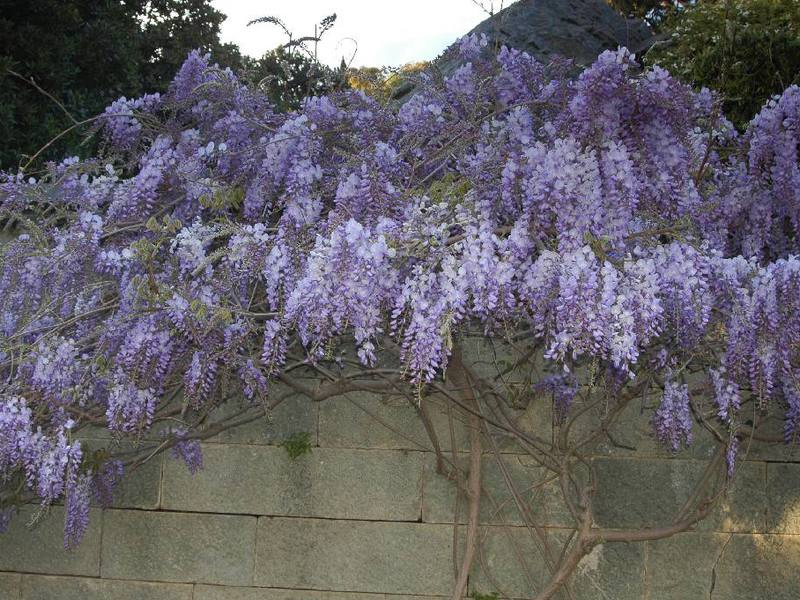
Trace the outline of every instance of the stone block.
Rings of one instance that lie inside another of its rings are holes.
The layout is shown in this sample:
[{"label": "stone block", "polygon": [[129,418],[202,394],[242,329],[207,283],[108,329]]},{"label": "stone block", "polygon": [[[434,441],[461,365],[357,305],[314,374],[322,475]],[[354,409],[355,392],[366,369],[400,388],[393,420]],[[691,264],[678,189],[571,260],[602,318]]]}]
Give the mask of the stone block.
[{"label": "stone block", "polygon": [[296,590],[258,587],[241,587],[198,585],[195,588],[194,600],[443,600],[450,596],[416,596],[376,594],[353,592],[336,592],[305,590]]},{"label": "stone block", "polygon": [[598,477],[598,488],[594,501],[595,517],[599,526],[614,528],[634,528],[658,526],[670,523],[690,495],[702,471],[702,464],[689,461],[678,460],[602,458],[594,461]]},{"label": "stone block", "polygon": [[[469,590],[471,594],[479,593],[487,595],[496,593],[503,598],[529,598],[534,596],[534,590],[539,589],[547,573],[540,539],[534,542],[527,528],[509,527],[485,527],[480,530],[476,559],[470,572]],[[544,530],[544,535],[557,556],[559,539],[552,530]]]},{"label": "stone block", "polygon": [[[114,444],[127,443],[132,439],[137,439],[143,442],[151,442],[160,440],[162,438],[161,427],[157,425],[151,429],[132,436],[133,437],[122,438],[118,432],[112,431],[105,426],[93,424],[87,424],[81,426],[76,433],[77,439],[93,442],[102,442],[105,444]],[[157,413],[166,408],[172,408],[175,404],[169,404],[171,405],[159,407]]]},{"label": "stone block", "polygon": [[734,534],[721,556],[716,572],[715,590],[712,598],[733,598],[781,600],[795,600],[800,597],[800,537],[788,535],[738,535]]},{"label": "stone block", "polygon": [[444,595],[450,593],[453,582],[452,567],[452,552],[453,530],[451,526],[426,524],[261,517],[259,521],[255,584],[272,587],[395,594]]},{"label": "stone block", "polygon": [[501,385],[515,383],[531,383],[535,369],[541,367],[544,361],[540,352],[532,356],[526,356],[529,349],[525,344],[519,343],[515,346],[500,338],[487,338],[482,335],[472,337],[465,337],[460,340],[462,354],[464,362],[476,376],[481,378],[491,385]]},{"label": "stone block", "polygon": [[63,545],[64,529],[64,508],[59,506],[54,506],[30,527],[39,511],[38,506],[24,506],[13,519],[8,531],[0,536],[0,569],[6,571],[16,571],[32,573],[97,576],[100,570],[101,522],[103,516],[100,510],[91,509],[88,528],[80,545],[69,551],[65,550]]},{"label": "stone block", "polygon": [[[424,450],[433,451],[433,445],[415,408],[403,397],[393,396],[389,397],[365,393],[351,393],[346,396],[327,400],[320,404],[319,431],[319,442],[321,447],[344,448],[370,448]],[[450,415],[447,409],[448,400],[438,393],[422,398],[440,447],[444,451],[450,451],[454,446],[457,451],[468,451],[470,447],[468,416],[460,407],[451,404]],[[496,435],[499,451],[503,453],[521,453],[521,449],[512,442]]]},{"label": "stone block", "polygon": [[[501,458],[510,478],[533,522],[541,526],[571,526],[573,521],[562,499],[559,485],[545,469],[535,464],[532,457],[502,454]],[[483,458],[482,473],[481,523],[499,525],[524,525],[525,519],[508,485],[495,455],[486,453]],[[429,454],[425,466],[425,481],[423,491],[423,522],[454,523],[454,512],[457,487],[456,483],[437,473],[435,457]],[[468,508],[466,499],[462,497],[459,503],[459,523],[466,523]],[[459,459],[462,467],[467,468],[469,459],[468,455],[460,454]]]},{"label": "stone block", "polygon": [[[470,579],[470,591],[485,594],[495,593],[504,598],[532,598],[548,581],[552,572],[548,569],[545,557],[545,542],[526,528],[516,527],[486,527],[481,530],[480,545],[481,559],[475,561]],[[606,544],[597,547],[581,561],[568,583],[576,600],[600,598],[612,598],[616,600],[642,600],[644,587],[644,554],[642,545]],[[543,533],[551,556],[557,559],[567,538],[566,530],[544,529]]]},{"label": "stone block", "polygon": [[[611,407],[607,401],[595,397],[589,398],[589,406],[580,394],[576,397],[569,414],[572,421],[569,434],[570,443],[586,442],[580,447],[583,454],[593,456],[651,458],[672,458],[706,460],[712,457],[718,445],[712,434],[695,423],[693,429],[693,442],[687,447],[682,447],[676,454],[667,448],[655,437],[651,419],[661,400],[661,393],[651,393],[631,400],[619,412],[605,433],[600,432],[600,424],[608,418]],[[553,414],[551,393],[534,394],[518,419],[518,426],[548,441],[553,434]],[[588,381],[590,377],[581,366],[576,372],[581,381]]]},{"label": "stone block", "polygon": [[648,542],[647,563],[647,584],[651,598],[662,600],[706,600],[710,597],[727,598],[723,596],[709,595],[712,579],[712,572],[726,543],[732,538],[732,534],[681,533],[667,539]]},{"label": "stone block", "polygon": [[767,468],[767,531],[779,533],[800,534],[800,464],[768,463]]},{"label": "stone block", "polygon": [[[385,600],[386,596],[382,594],[369,594],[349,592],[335,592],[248,587],[210,586],[199,585],[195,589],[194,600]],[[398,600],[397,596],[392,596],[392,600]]]},{"label": "stone block", "polygon": [[[642,399],[635,399],[629,402],[612,423],[606,434],[601,434],[583,448],[584,453],[595,456],[678,459],[690,459],[707,460],[712,456],[718,445],[712,434],[695,423],[693,429],[693,441],[688,447],[682,446],[678,452],[673,452],[662,444],[655,436],[652,424],[652,418],[656,409],[660,405],[661,397],[657,394],[651,394]],[[605,403],[599,403],[577,417],[570,437],[572,443],[597,431],[601,422],[607,417],[608,407]],[[577,399],[572,411],[575,415],[584,407]]]},{"label": "stone block", "polygon": [[[112,507],[119,508],[157,509],[159,505],[162,462],[164,457],[163,453],[155,456],[134,470],[126,471],[125,475],[115,488]],[[111,455],[127,452],[136,447],[131,442],[114,440],[110,439],[86,439],[82,441],[84,452],[88,454],[103,450]]]},{"label": "stone block", "polygon": [[766,530],[767,495],[765,486],[767,466],[765,463],[752,461],[740,461],[736,466],[733,477],[725,494],[717,501],[717,505],[708,517],[696,525],[699,531],[733,532],[747,532],[760,533]]},{"label": "stone block", "polygon": [[164,456],[163,454],[154,457],[123,478],[114,491],[114,497],[113,508],[157,509],[160,501],[160,494],[162,467]]},{"label": "stone block", "polygon": [[[416,410],[404,397],[393,396],[385,397],[374,394],[353,393],[346,396],[325,401],[320,406],[320,445],[328,447],[409,449],[414,450],[433,450],[432,443]],[[446,407],[447,400],[437,394],[422,398],[442,450],[451,450],[454,440],[456,450],[469,450],[469,438],[466,415],[457,407],[452,407],[453,435],[450,430],[450,420]]]},{"label": "stone block", "polygon": [[192,586],[185,584],[172,584],[99,579],[95,578],[38,576],[27,575],[23,577],[21,600],[185,600],[192,600]]},{"label": "stone block", "polygon": [[237,585],[249,585],[252,580],[256,517],[115,510],[105,512],[103,536],[102,577],[107,578],[175,582],[195,582]]},{"label": "stone block", "polygon": [[753,599],[788,600],[800,597],[800,580],[797,575],[800,558],[800,540],[797,536],[684,533],[666,539],[648,543],[648,587],[651,598],[662,600]]},{"label": "stone block", "polygon": [[[747,440],[747,458],[753,460],[763,460],[774,462],[800,463],[800,446],[797,442],[790,444],[786,444],[781,441],[777,442],[763,442]],[[757,432],[766,437],[783,441],[785,429],[785,408],[781,402],[769,402],[762,413],[757,415]]]},{"label": "stone block", "polygon": [[[277,444],[297,432],[310,432],[316,445],[317,413],[317,404],[302,396],[292,396],[285,400],[263,417],[242,425],[225,430],[209,440],[209,442],[259,444]],[[120,443],[117,439],[118,435],[103,427],[91,425],[80,428],[79,437],[95,445],[99,442],[106,444]],[[249,406],[248,401],[240,396],[233,395],[214,409],[212,418],[214,422],[237,414]],[[159,421],[152,429],[141,434],[141,441],[146,442],[161,441],[165,430],[171,421]],[[177,399],[159,408],[164,411],[181,407],[181,400]],[[285,392],[288,388],[280,383],[273,383],[271,389],[276,395]],[[124,439],[122,443],[131,443]],[[304,385],[311,385],[306,380]]]},{"label": "stone block", "polygon": [[[272,444],[278,444],[298,433],[310,432],[312,444],[317,445],[317,420],[318,404],[303,396],[294,396],[284,400],[264,417],[243,425],[226,430],[208,440],[209,443]],[[216,411],[216,418],[232,415],[242,409],[242,403],[236,399],[232,399]],[[275,388],[276,393],[280,393],[284,388],[276,383]]]},{"label": "stone block", "polygon": [[[469,415],[462,409],[449,400],[439,395],[435,395],[427,399],[427,408],[429,417],[442,451],[468,451],[470,447]],[[484,447],[488,446],[484,442]]]},{"label": "stone block", "polygon": [[[598,458],[595,462],[599,484],[594,503],[596,521],[601,526],[615,528],[632,528],[661,526],[670,523],[692,493],[708,462],[701,461],[670,459],[644,459]],[[720,500],[715,512],[698,525],[699,529],[721,531],[757,531],[763,528],[766,501],[763,484],[763,465],[759,463],[741,463],[730,490]]]},{"label": "stone block", "polygon": [[375,394],[357,392],[323,401],[319,407],[319,441],[321,447],[346,448],[375,448],[392,449],[431,450],[432,447],[422,423],[416,411],[406,398],[398,396],[383,397]]},{"label": "stone block", "polygon": [[[796,443],[792,444],[787,444],[780,442],[765,442],[753,441],[746,458],[750,460],[765,460],[771,462],[779,462],[795,464],[800,464],[800,445]],[[783,423],[781,423],[781,428],[770,435],[778,437],[783,436]]]},{"label": "stone block", "polygon": [[609,543],[596,546],[591,553],[581,560],[572,579],[571,586],[576,599],[609,598],[616,600],[640,600],[644,594],[644,544]]},{"label": "stone block", "polygon": [[21,575],[17,573],[0,573],[0,598],[8,600],[20,600],[21,588]]},{"label": "stone block", "polygon": [[167,461],[164,479],[164,507],[171,510],[236,513],[265,515],[410,521],[418,521],[421,509],[422,453],[405,451],[330,449],[318,448],[292,460],[285,449],[280,447],[209,444],[204,447],[204,469],[193,476],[180,462]]}]

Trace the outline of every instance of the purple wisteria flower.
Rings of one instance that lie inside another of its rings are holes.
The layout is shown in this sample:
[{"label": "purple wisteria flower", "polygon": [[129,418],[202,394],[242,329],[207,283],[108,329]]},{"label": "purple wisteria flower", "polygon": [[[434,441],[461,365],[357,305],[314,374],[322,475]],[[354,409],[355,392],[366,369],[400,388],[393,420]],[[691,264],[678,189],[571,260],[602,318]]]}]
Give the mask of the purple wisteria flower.
[{"label": "purple wisteria flower", "polygon": [[91,485],[92,496],[94,500],[104,508],[110,507],[113,501],[114,490],[122,478],[125,470],[121,460],[113,459],[103,463],[96,472],[92,474]]},{"label": "purple wisteria flower", "polygon": [[[353,89],[304,100],[298,110],[280,114],[259,87],[250,87],[199,50],[191,53],[165,94],[117,100],[108,107],[98,127],[103,136],[100,157],[47,162],[38,173],[0,173],[0,221],[10,222],[47,212],[0,249],[0,482],[20,481],[26,496],[67,505],[65,544],[76,545],[86,527],[88,496],[107,506],[124,471],[118,456],[86,455],[76,438],[86,424],[108,428],[119,439],[146,443],[148,430],[163,431],[176,416],[199,427],[214,421],[223,402],[238,397],[249,411],[281,398],[276,380],[308,366],[331,378],[368,371],[377,377],[390,369],[419,401],[448,381],[453,349],[477,331],[530,348],[548,376],[533,389],[554,395],[556,422],[567,419],[578,389],[615,398],[628,387],[664,381],[664,393],[652,419],[656,437],[674,452],[692,440],[692,414],[687,379],[700,372],[716,417],[730,434],[727,465],[734,466],[743,411],[776,406],[786,410],[785,440],[796,441],[800,427],[800,133],[800,88],[793,86],[767,104],[741,135],[721,113],[719,100],[707,90],[695,91],[660,68],[641,69],[627,49],[603,53],[577,76],[566,60],[543,63],[517,49],[493,49],[483,36],[469,35],[448,51],[457,64],[447,74],[421,73],[413,94],[397,109]],[[195,472],[203,462],[193,427],[178,431],[171,451]]]},{"label": "purple wisteria flower", "polygon": [[174,459],[183,461],[190,473],[195,474],[203,468],[203,458],[200,443],[197,439],[191,439],[187,438],[187,429],[182,427],[177,427],[167,432],[167,435],[173,437],[177,440],[172,447],[170,451],[170,456]]},{"label": "purple wisteria flower", "polygon": [[693,420],[690,406],[688,385],[674,381],[668,373],[661,402],[655,413],[653,421],[656,437],[674,452],[678,452],[683,444],[689,445],[692,440],[692,430]]},{"label": "purple wisteria flower", "polygon": [[68,489],[65,500],[65,523],[64,548],[69,549],[76,547],[81,541],[89,524],[89,513],[91,494],[91,478],[87,475],[81,475]]}]

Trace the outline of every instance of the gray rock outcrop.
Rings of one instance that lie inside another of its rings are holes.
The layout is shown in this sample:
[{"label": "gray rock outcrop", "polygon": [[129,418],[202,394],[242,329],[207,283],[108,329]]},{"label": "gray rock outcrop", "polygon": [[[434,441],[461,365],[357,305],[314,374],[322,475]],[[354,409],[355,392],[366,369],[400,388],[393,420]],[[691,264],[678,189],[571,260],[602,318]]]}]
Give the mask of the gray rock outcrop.
[{"label": "gray rock outcrop", "polygon": [[490,41],[522,50],[546,62],[552,55],[559,55],[573,60],[580,65],[590,64],[604,50],[625,46],[633,52],[640,52],[647,48],[651,42],[653,34],[648,25],[639,19],[628,19],[614,10],[603,0],[519,0],[481,23],[468,33],[485,34]]},{"label": "gray rock outcrop", "polygon": [[[639,19],[628,19],[609,6],[605,0],[519,0],[479,24],[468,33],[485,34],[492,45],[496,42],[503,45],[525,51],[543,62],[548,62],[552,57],[559,56],[571,59],[579,67],[591,64],[602,51],[624,46],[636,54],[645,51],[656,39],[648,25]],[[448,76],[461,62],[453,45],[433,62],[440,73]],[[415,86],[412,81],[403,81],[392,94],[393,99],[402,103],[411,96]]]}]

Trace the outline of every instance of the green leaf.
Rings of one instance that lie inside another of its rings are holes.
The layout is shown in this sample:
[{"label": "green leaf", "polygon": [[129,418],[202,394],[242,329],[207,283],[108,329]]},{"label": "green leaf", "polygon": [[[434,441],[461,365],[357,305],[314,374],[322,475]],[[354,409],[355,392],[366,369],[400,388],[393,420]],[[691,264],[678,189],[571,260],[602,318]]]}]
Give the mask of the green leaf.
[{"label": "green leaf", "polygon": [[280,444],[279,445],[286,449],[290,459],[294,460],[299,457],[312,451],[311,436],[309,432],[296,432]]}]

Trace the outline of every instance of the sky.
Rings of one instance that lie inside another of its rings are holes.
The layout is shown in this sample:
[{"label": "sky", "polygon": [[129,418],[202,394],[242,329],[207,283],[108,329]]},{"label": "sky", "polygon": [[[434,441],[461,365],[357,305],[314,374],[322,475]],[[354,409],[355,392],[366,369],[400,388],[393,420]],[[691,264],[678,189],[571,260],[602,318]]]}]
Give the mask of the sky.
[{"label": "sky", "polygon": [[[255,24],[248,27],[247,23],[255,18],[273,16],[280,18],[296,37],[313,35],[314,25],[331,13],[337,13],[336,25],[323,37],[318,49],[320,61],[337,67],[342,57],[354,67],[365,66],[396,66],[410,62],[432,59],[457,38],[470,30],[489,15],[471,0],[239,0],[212,0],[213,6],[228,16],[221,26],[221,41],[237,44],[243,53],[257,57],[287,41],[285,34],[274,24]],[[483,0],[483,5],[489,9],[492,0]],[[500,0],[494,0],[495,11],[499,9]]]}]

